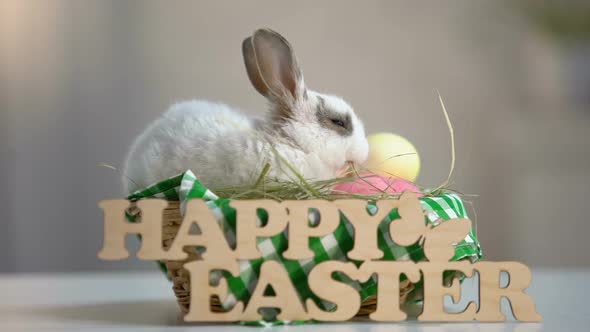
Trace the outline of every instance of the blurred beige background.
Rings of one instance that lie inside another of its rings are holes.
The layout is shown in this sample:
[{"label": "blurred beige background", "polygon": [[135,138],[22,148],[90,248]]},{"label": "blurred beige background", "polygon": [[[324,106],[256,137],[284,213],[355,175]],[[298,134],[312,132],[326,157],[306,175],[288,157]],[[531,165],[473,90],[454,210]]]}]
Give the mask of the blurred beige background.
[{"label": "blurred beige background", "polygon": [[[455,128],[458,154],[452,188],[479,196],[471,198],[477,212],[477,231],[487,260],[520,260],[534,267],[590,267],[587,203],[590,191],[590,36],[565,32],[565,41],[530,13],[544,13],[548,5],[497,1],[356,1],[37,1],[1,0],[0,5],[0,227],[0,271],[63,271],[100,269],[153,268],[153,263],[134,260],[110,263],[95,259],[102,242],[102,217],[97,201],[120,196],[119,174],[96,165],[102,161],[119,167],[133,138],[173,102],[190,98],[220,100],[254,115],[264,112],[265,102],[250,85],[244,71],[240,50],[241,41],[257,27],[270,27],[284,34],[294,46],[308,84],[312,89],[338,94],[349,100],[364,121],[368,132],[389,131],[404,135],[419,148],[424,166],[418,182],[433,187],[445,179],[450,163],[449,135],[434,90],[441,91]],[[580,2],[565,9],[566,15],[585,15],[590,23],[589,8]]]}]

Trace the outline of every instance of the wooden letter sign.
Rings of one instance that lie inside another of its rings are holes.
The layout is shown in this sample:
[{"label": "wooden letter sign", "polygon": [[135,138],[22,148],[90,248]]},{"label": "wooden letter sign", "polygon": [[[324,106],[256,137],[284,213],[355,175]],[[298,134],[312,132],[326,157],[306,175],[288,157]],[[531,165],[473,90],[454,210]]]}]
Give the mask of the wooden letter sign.
[{"label": "wooden letter sign", "polygon": [[[417,319],[421,321],[479,321],[494,322],[506,320],[500,309],[501,297],[509,299],[514,317],[519,321],[535,322],[543,319],[536,311],[534,301],[525,291],[531,281],[531,273],[528,267],[518,262],[489,262],[448,261],[454,256],[454,245],[466,238],[472,224],[466,219],[453,219],[442,222],[436,227],[427,224],[419,201],[415,194],[406,191],[398,200],[383,200],[376,202],[378,211],[374,214],[367,213],[367,201],[355,199],[330,201],[318,200],[289,201],[279,202],[271,200],[234,200],[229,204],[236,212],[235,242],[230,245],[216,217],[204,201],[196,199],[187,203],[184,217],[172,242],[165,247],[163,241],[163,212],[169,203],[159,199],[139,200],[136,205],[141,212],[141,221],[134,223],[128,222],[124,216],[131,203],[126,200],[103,200],[99,205],[104,211],[104,245],[98,256],[106,260],[120,260],[129,257],[125,244],[126,233],[140,234],[142,243],[137,255],[142,260],[182,261],[187,259],[187,247],[204,250],[198,259],[186,263],[184,267],[190,274],[190,310],[184,318],[188,321],[250,321],[263,319],[259,308],[275,308],[281,310],[276,319],[294,320],[342,321],[352,319],[358,312],[362,303],[359,293],[350,283],[334,279],[334,272],[353,281],[364,282],[376,276],[377,288],[377,305],[368,318],[377,321],[400,321],[406,319],[406,314],[399,308],[400,276],[404,275],[410,283],[423,282],[423,310]],[[283,262],[289,260],[314,261],[314,253],[310,247],[310,240],[316,238],[327,239],[339,226],[342,214],[354,229],[353,248],[345,254],[350,261],[325,260],[316,264],[306,273],[308,290],[321,300],[334,304],[334,310],[324,310],[312,298],[301,299]],[[263,259],[256,284],[247,303],[236,299],[230,309],[213,311],[211,305],[212,296],[222,302],[228,298],[228,281],[222,277],[213,285],[209,274],[214,271],[225,271],[225,276],[239,276],[241,269],[240,262]],[[427,260],[420,262],[382,260],[384,254],[377,245],[377,229],[393,209],[397,209],[400,218],[389,223],[389,233],[393,242],[403,247],[421,243]],[[479,295],[477,301],[471,301],[461,313],[447,313],[443,306],[443,298],[449,294],[456,303],[461,297],[459,282],[443,285],[443,274],[449,270],[469,277],[479,274]],[[286,235],[288,249],[273,256],[265,255],[264,240],[282,233]],[[501,287],[500,276],[503,271],[509,275],[509,284]],[[262,209],[268,217],[264,225],[259,221],[258,214]],[[315,224],[310,222],[311,210],[317,218]],[[200,232],[190,231],[195,225]],[[267,294],[269,286],[275,294]]]}]

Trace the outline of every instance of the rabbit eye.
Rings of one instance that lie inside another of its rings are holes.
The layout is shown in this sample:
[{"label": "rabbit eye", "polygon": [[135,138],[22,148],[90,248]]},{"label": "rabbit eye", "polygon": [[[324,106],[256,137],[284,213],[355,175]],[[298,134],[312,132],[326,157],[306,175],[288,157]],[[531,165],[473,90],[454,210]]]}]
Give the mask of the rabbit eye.
[{"label": "rabbit eye", "polygon": [[319,98],[319,103],[316,110],[316,116],[318,121],[320,125],[327,129],[331,130],[342,136],[348,136],[352,135],[353,129],[351,116],[349,113],[339,112],[326,108],[324,103],[323,98]]},{"label": "rabbit eye", "polygon": [[345,126],[344,122],[342,120],[338,119],[330,119],[330,120],[334,125],[344,128]]}]

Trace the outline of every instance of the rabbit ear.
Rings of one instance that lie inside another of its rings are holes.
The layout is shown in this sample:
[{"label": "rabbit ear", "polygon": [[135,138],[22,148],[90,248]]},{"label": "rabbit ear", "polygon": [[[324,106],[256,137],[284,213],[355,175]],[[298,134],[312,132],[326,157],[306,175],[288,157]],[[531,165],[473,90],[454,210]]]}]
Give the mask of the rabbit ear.
[{"label": "rabbit ear", "polygon": [[279,34],[269,29],[260,29],[254,32],[253,36],[245,39],[242,45],[243,56],[247,72],[251,82],[258,92],[268,98],[277,98],[283,101],[295,101],[303,96],[305,89],[302,75],[291,47],[287,40]]},{"label": "rabbit ear", "polygon": [[242,46],[242,51],[245,65],[248,76],[252,84],[259,93],[265,96],[268,94],[268,88],[261,76],[257,65],[256,58],[252,41],[252,37],[248,37],[243,41]]}]

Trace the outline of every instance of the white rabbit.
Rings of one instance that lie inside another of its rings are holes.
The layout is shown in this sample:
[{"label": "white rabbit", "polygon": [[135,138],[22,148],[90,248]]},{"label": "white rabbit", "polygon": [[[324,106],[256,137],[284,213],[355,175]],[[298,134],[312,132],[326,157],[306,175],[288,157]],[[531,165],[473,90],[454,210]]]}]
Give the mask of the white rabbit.
[{"label": "white rabbit", "polygon": [[201,101],[189,101],[176,104],[152,124],[136,139],[129,152],[124,165],[123,176],[125,191],[129,193],[190,169],[204,185],[212,189],[228,186],[254,184],[266,162],[271,164],[268,176],[284,179],[295,178],[283,161],[287,162],[307,179],[320,180],[334,178],[347,163],[361,164],[368,158],[368,145],[363,125],[349,105],[339,97],[321,94],[306,89],[303,78],[290,44],[279,34],[269,29],[260,29],[242,42],[242,51],[247,72],[251,82],[258,92],[267,98],[270,105],[270,111],[265,119],[252,119],[223,104]]}]

